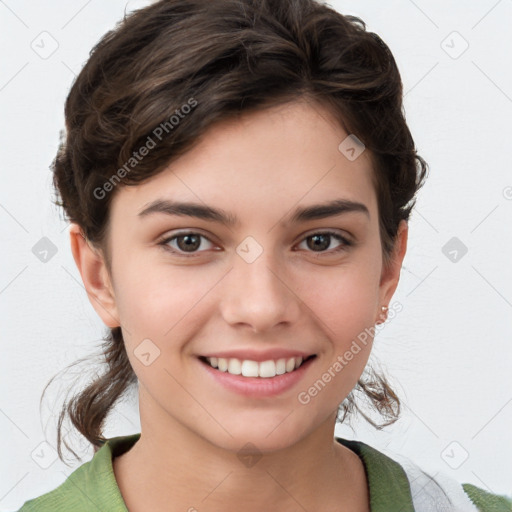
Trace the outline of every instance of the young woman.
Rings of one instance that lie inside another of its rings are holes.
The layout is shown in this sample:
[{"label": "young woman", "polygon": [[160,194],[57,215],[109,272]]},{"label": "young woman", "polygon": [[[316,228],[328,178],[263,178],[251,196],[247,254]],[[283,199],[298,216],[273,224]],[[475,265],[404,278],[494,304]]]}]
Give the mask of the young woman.
[{"label": "young woman", "polygon": [[[418,155],[402,112],[402,84],[393,56],[379,37],[366,31],[364,23],[311,0],[163,0],[130,14],[98,43],[70,91],[65,108],[67,133],[53,164],[55,184],[70,225],[71,249],[92,305],[110,330],[104,347],[108,369],[67,405],[73,425],[95,446],[96,454],[55,490],[25,503],[20,511],[232,511],[471,511],[512,510],[512,500],[445,478],[431,478],[412,463],[396,462],[365,443],[334,437],[334,425],[359,408],[352,390],[363,391],[389,424],[398,418],[400,402],[384,377],[366,368],[376,327],[390,311],[406,249],[409,216],[428,169],[425,161]],[[131,385],[138,385],[141,433],[105,440],[101,430],[108,412]]]}]

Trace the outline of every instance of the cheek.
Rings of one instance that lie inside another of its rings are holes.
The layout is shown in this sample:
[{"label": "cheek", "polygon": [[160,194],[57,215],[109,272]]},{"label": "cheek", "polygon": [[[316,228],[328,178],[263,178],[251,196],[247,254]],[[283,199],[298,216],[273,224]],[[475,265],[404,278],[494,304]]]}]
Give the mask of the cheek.
[{"label": "cheek", "polygon": [[321,334],[327,342],[323,345],[325,349],[323,356],[316,369],[302,387],[297,398],[301,408],[313,417],[324,416],[326,410],[333,410],[339,406],[356,385],[367,364],[372,348],[374,319],[375,289],[370,280],[358,277],[351,273],[345,277],[340,277],[337,282],[330,281],[330,288],[315,297],[314,311],[322,330]]},{"label": "cheek", "polygon": [[132,367],[138,379],[152,399],[168,401],[169,407],[186,407],[191,405],[187,402],[187,396],[173,376],[178,378],[177,369],[181,369],[181,351],[204,321],[198,317],[202,310],[201,299],[214,284],[197,276],[192,279],[192,271],[163,265],[136,264],[132,259],[131,265],[125,265],[123,275],[119,274],[122,281],[122,288],[116,297],[127,353]]},{"label": "cheek", "polygon": [[331,272],[319,272],[309,280],[310,286],[303,286],[300,293],[306,305],[312,310],[322,323],[325,331],[334,339],[340,339],[346,341],[374,323],[375,308],[378,298],[378,276],[374,270],[363,265],[348,265]]},{"label": "cheek", "polygon": [[161,339],[165,339],[165,334],[176,327],[182,328],[190,323],[190,319],[201,307],[201,298],[206,298],[209,291],[213,289],[217,280],[210,273],[199,271],[197,267],[173,267],[161,264],[151,265],[132,262],[124,267],[125,271],[121,276],[122,286],[116,299],[121,321],[129,329],[137,331],[139,335],[149,336],[149,332]]},{"label": "cheek", "polygon": [[315,377],[326,383],[326,394],[336,403],[338,397],[345,397],[357,382],[367,363],[371,351],[375,321],[375,308],[378,298],[378,276],[374,269],[364,264],[354,264],[339,268],[329,275],[324,275],[320,272],[312,282],[312,286],[303,290],[305,297],[304,301],[312,310],[323,335],[329,342],[325,358]]}]

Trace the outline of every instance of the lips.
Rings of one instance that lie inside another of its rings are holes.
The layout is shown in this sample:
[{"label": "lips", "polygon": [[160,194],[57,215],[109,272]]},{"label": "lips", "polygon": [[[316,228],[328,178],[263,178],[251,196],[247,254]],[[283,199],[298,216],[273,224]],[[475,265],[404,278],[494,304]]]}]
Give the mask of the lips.
[{"label": "lips", "polygon": [[[238,361],[241,372],[243,363],[248,367],[248,374],[253,376],[245,376],[241,374],[230,374],[227,368],[224,372],[218,368],[214,368],[211,363],[216,361],[210,361],[217,356],[209,356],[210,363],[205,356],[197,356],[197,361],[204,370],[207,377],[217,391],[217,384],[231,392],[253,399],[266,399],[280,395],[295,388],[303,378],[317,358],[316,353],[303,358],[299,355],[299,366],[295,369],[295,357],[291,358],[294,367],[290,372],[286,372],[286,363],[284,374],[277,374],[277,366],[283,364],[271,359],[260,361],[243,359]],[[228,367],[237,364],[232,362],[235,358],[217,358],[217,367],[220,359],[226,359]],[[272,365],[277,365],[274,374]],[[262,376],[259,375],[262,368]]]}]

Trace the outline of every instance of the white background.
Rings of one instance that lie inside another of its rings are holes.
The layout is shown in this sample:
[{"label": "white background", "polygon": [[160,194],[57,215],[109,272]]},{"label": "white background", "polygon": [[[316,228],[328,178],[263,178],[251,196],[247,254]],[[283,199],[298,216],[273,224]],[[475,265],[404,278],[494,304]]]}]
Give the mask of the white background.
[{"label": "white background", "polygon": [[[420,155],[430,164],[430,174],[411,219],[408,251],[395,299],[405,308],[377,334],[373,352],[392,379],[405,407],[401,419],[393,426],[378,432],[362,420],[338,427],[335,434],[364,441],[382,451],[403,454],[434,474],[441,471],[463,482],[469,482],[496,493],[512,495],[512,172],[511,162],[512,112],[512,0],[483,0],[478,2],[409,0],[331,2],[341,13],[359,15],[392,49],[404,83],[406,116]],[[148,2],[81,0],[39,2],[0,0],[0,103],[1,109],[0,140],[2,183],[0,190],[1,252],[0,300],[2,333],[0,424],[1,446],[0,511],[16,510],[24,501],[57,487],[76,466],[68,467],[54,458],[56,414],[75,375],[86,378],[83,366],[56,379],[39,410],[39,400],[45,383],[69,364],[96,351],[106,330],[88,301],[70,251],[67,227],[54,204],[49,166],[57,150],[59,130],[64,126],[63,103],[75,75],[86,61],[91,47],[129,11]],[[120,405],[109,419],[105,434],[109,437],[139,432],[137,403],[135,398]],[[44,60],[32,48],[44,30],[59,44],[55,52]],[[42,237],[48,237],[56,247],[57,253],[44,264],[31,250]],[[443,254],[442,248],[453,236],[469,250],[455,263]]]}]

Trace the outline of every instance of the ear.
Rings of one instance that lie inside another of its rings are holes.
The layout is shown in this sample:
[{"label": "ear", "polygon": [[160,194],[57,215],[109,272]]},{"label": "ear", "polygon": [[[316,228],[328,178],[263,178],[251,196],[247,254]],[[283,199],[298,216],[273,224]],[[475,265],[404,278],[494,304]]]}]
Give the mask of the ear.
[{"label": "ear", "polygon": [[393,253],[390,261],[388,265],[384,265],[382,269],[380,284],[378,311],[377,312],[378,323],[383,323],[387,317],[387,313],[382,313],[381,306],[388,306],[398,285],[403,261],[407,249],[408,231],[408,226],[407,221],[403,220],[399,224]]},{"label": "ear", "polygon": [[120,323],[113,289],[106,264],[103,256],[99,250],[94,248],[90,242],[84,238],[81,228],[76,224],[72,222],[70,230],[70,240],[72,253],[76,264],[81,276],[90,302],[97,313],[105,324],[111,328],[120,326]]}]

